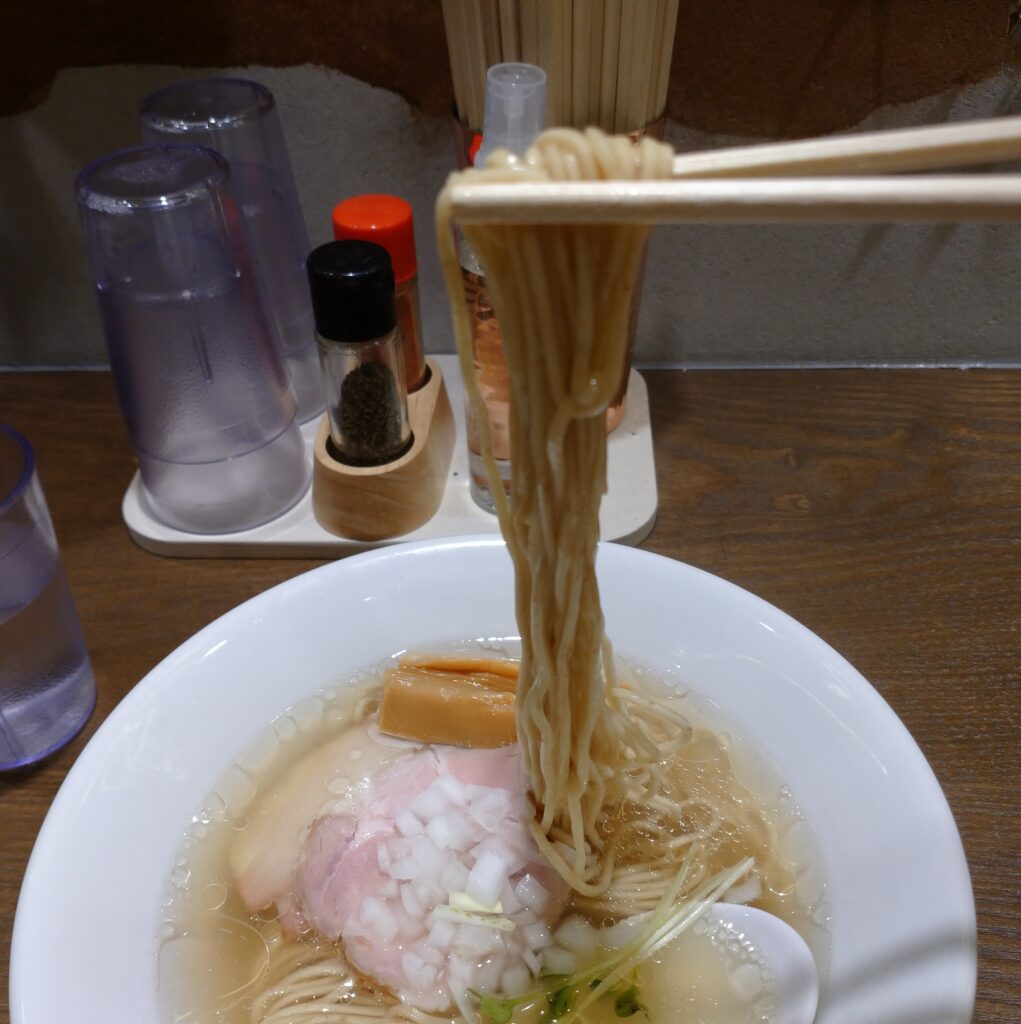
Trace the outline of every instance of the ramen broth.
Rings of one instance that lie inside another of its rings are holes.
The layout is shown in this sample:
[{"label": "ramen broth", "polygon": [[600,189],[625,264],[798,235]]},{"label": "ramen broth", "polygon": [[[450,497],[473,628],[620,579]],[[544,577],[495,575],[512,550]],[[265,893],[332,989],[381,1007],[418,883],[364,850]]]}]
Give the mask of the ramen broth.
[{"label": "ramen broth", "polygon": [[[245,902],[236,879],[239,861],[263,829],[279,827],[261,820],[283,782],[311,764],[321,774],[307,799],[323,813],[339,795],[364,782],[371,773],[422,746],[379,734],[372,724],[385,665],[339,687],[318,693],[276,719],[225,772],[194,818],[175,859],[163,901],[158,947],[158,984],[161,1018],[167,1024],[248,1024],[299,1019],[275,1014],[295,993],[275,998],[275,988],[306,964],[307,990],[325,993],[322,1020],[392,1017],[394,995],[344,965],[343,947],[310,932],[299,939],[281,905],[272,901],[254,913]],[[620,673],[638,691],[670,696],[692,726],[692,738],[664,778],[666,795],[677,798],[697,792],[695,818],[717,800],[736,801],[752,810],[752,820],[766,822],[780,843],[772,877],[751,902],[787,921],[805,938],[821,968],[828,958],[824,891],[810,830],[790,792],[769,760],[728,726],[707,702],[667,687],[652,673],[634,665],[621,664]],[[756,951],[704,917],[637,970],[641,1005],[650,1022],[760,1024],[774,1020],[773,992]],[[572,892],[566,916],[585,919],[599,929],[643,908],[639,885],[634,902],[614,915]],[[755,827],[740,835],[715,836],[716,857],[724,868],[756,851]],[[620,1022],[613,999],[606,997],[584,1011],[588,1022]],[[549,1019],[546,997],[516,1007],[514,1021]],[[442,1011],[423,1020],[458,1020],[457,1011]],[[605,952],[601,945],[588,953],[589,960]],[[725,786],[732,768],[738,782]]]}]

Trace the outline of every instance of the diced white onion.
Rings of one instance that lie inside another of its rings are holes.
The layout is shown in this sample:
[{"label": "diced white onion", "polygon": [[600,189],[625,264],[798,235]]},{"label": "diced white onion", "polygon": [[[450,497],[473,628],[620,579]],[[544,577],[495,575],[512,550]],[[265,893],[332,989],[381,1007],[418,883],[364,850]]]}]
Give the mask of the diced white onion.
[{"label": "diced white onion", "polygon": [[388,911],[377,920],[374,926],[375,931],[382,943],[388,943],[395,937],[399,929],[399,921],[396,915]]},{"label": "diced white onion", "polygon": [[544,949],[552,943],[552,938],[548,926],[542,921],[526,926],[522,930],[522,936],[529,949],[536,951]]},{"label": "diced white onion", "polygon": [[372,926],[385,911],[385,903],[380,899],[374,896],[370,896],[363,901],[360,908],[360,917],[365,924]]},{"label": "diced white onion", "polygon": [[550,946],[543,951],[542,958],[544,968],[547,973],[571,975],[577,970],[578,960],[574,954],[558,946]]},{"label": "diced white onion", "polygon": [[421,835],[412,840],[412,855],[422,866],[422,873],[431,876],[440,874],[447,860],[446,856],[434,846],[430,839],[426,835]]},{"label": "diced white onion", "polygon": [[469,876],[469,869],[458,860],[452,859],[445,867],[440,876],[440,883],[447,892],[463,892]]},{"label": "diced white onion", "polygon": [[431,820],[426,827],[426,833],[438,849],[451,849],[463,851],[473,844],[479,833],[478,825],[464,813],[457,811],[447,811]]},{"label": "diced white onion", "polygon": [[515,894],[522,905],[537,914],[542,914],[550,900],[550,894],[534,876],[527,874],[520,879],[515,887]]},{"label": "diced white onion", "polygon": [[479,903],[488,908],[496,905],[502,890],[509,880],[509,873],[506,861],[495,852],[486,851],[476,861],[469,874],[464,891]]},{"label": "diced white onion", "polygon": [[577,915],[567,916],[555,931],[555,938],[558,944],[571,952],[584,958],[594,953],[598,945],[599,937],[596,928],[583,918]]},{"label": "diced white onion", "polygon": [[[455,948],[462,956],[467,955],[476,958],[487,956],[497,947],[494,943],[498,942],[499,934],[494,928],[465,923],[459,927],[457,937],[455,941]],[[445,908],[437,908],[438,912]]]},{"label": "diced white onion", "polygon": [[422,877],[413,882],[416,893],[423,902],[431,907],[444,902],[447,898],[447,891],[440,883],[438,879],[431,877]]},{"label": "diced white onion", "polygon": [[383,901],[375,897],[369,897],[362,902],[360,910],[361,920],[381,942],[388,942],[397,934],[399,923],[397,916],[389,910]]},{"label": "diced white onion", "polygon": [[387,845],[391,862],[410,855],[412,850],[412,840],[404,837],[393,837],[387,841]]},{"label": "diced white onion", "polygon": [[420,836],[426,829],[420,819],[409,808],[402,808],[394,815],[394,823],[399,832],[406,837]]},{"label": "diced white onion", "polygon": [[400,886],[400,899],[404,910],[412,919],[420,919],[424,917],[428,909],[426,904],[419,896],[412,885],[406,883]]},{"label": "diced white onion", "polygon": [[524,867],[527,860],[508,844],[498,837],[491,835],[470,850],[469,854],[477,860],[487,853],[495,854],[504,862],[508,875],[514,875]]},{"label": "diced white onion", "polygon": [[410,856],[402,859],[391,865],[388,872],[392,878],[404,881],[418,878],[422,871],[422,865],[415,857]]},{"label": "diced white onion", "polygon": [[531,974],[524,964],[516,963],[505,969],[501,977],[500,987],[504,996],[513,998],[521,995],[530,990],[532,983]]},{"label": "diced white onion", "polygon": [[499,988],[504,965],[503,957],[497,956],[487,962],[476,967],[475,976],[475,983],[478,991],[489,992],[496,992]]},{"label": "diced white onion", "polygon": [[452,830],[450,826],[450,820],[453,816],[447,812],[432,819],[427,825],[425,829],[426,834],[438,850],[443,851],[454,847]]},{"label": "diced white onion", "polygon": [[401,972],[394,989],[401,998],[425,1003],[445,999],[447,990],[466,1018],[476,1011],[465,999],[468,988],[515,998],[534,988],[541,971],[570,974],[591,955],[599,933],[581,917],[569,917],[559,925],[555,942],[548,921],[556,920],[563,907],[532,873],[542,858],[523,825],[519,805],[523,798],[501,788],[464,784],[453,776],[440,776],[387,820],[381,816],[359,821],[357,836],[377,844],[373,856],[383,876],[374,893],[359,904],[355,936],[387,952],[388,971]]},{"label": "diced white onion", "polygon": [[442,788],[434,783],[408,804],[410,810],[423,821],[427,822],[445,811],[451,806],[451,802]]},{"label": "diced white onion", "polygon": [[433,785],[453,806],[463,807],[467,800],[467,785],[451,775],[441,775]]},{"label": "diced white onion", "polygon": [[512,884],[508,883],[501,892],[500,899],[504,913],[511,915],[520,910],[522,906],[514,891]]},{"label": "diced white onion", "polygon": [[419,989],[426,989],[435,984],[437,973],[436,967],[424,961],[421,956],[409,951],[401,954],[401,965],[403,973],[412,985]]},{"label": "diced white onion", "polygon": [[614,925],[598,932],[599,942],[608,949],[620,949],[633,942],[640,932],[644,920],[648,917],[648,913],[642,913],[623,919]]},{"label": "diced white onion", "polygon": [[426,941],[428,945],[442,952],[449,950],[457,934],[457,925],[451,921],[441,917],[434,917]]},{"label": "diced white onion", "polygon": [[443,952],[425,942],[421,942],[415,947],[415,951],[422,957],[422,959],[436,967],[440,967],[444,966],[446,959]]},{"label": "diced white onion", "polygon": [[509,794],[503,790],[484,787],[474,786],[469,788],[470,792],[469,802],[467,808],[469,814],[488,832],[495,832],[499,831],[501,824],[510,818],[511,808],[511,802]]}]

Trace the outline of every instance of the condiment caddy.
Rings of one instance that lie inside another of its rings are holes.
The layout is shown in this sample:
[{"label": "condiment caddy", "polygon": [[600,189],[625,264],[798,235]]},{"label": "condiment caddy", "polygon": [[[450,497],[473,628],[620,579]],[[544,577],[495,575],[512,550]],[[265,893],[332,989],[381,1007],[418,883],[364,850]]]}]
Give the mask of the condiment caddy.
[{"label": "condiment caddy", "polygon": [[[137,472],[128,487],[122,503],[122,515],[133,540],[148,551],[170,557],[334,558],[400,541],[480,534],[499,534],[497,518],[479,507],[471,496],[463,403],[463,381],[456,355],[437,355],[426,360],[442,377],[453,422],[454,439],[450,463],[442,482],[442,497],[434,514],[426,522],[404,534],[373,540],[360,540],[331,533],[318,522],[314,513],[312,488],[285,514],[261,526],[233,533],[195,534],[171,528],[152,515]],[[657,491],[647,391],[639,372],[631,370],[626,409],[622,422],[608,437],[608,489],[600,513],[602,540],[638,545],[650,533],[656,517]],[[308,460],[312,462],[321,423],[313,422],[302,425]],[[415,433],[416,396],[428,390],[428,384],[409,398],[409,416]]]}]

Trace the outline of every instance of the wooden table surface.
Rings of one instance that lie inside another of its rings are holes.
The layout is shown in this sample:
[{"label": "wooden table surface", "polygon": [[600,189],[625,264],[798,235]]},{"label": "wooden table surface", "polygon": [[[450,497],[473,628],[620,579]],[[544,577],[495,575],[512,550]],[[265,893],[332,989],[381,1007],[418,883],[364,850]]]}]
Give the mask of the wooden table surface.
[{"label": "wooden table surface", "polygon": [[[897,370],[647,371],[661,502],[656,527],[643,546],[732,580],[794,616],[848,658],[883,695],[918,741],[946,793],[965,844],[977,904],[979,969],[975,1021],[1017,1024],[1021,1017],[1021,537],[1021,371]],[[190,635],[238,603],[319,563],[311,560],[178,560],[154,556],[133,545],[120,519],[120,500],[134,468],[107,373],[0,373],[0,420],[18,427],[32,441],[98,680],[99,705],[83,735],[35,769],[0,776],[0,1024],[8,1021],[6,972],[14,910],[27,858],[50,801],[83,745],[112,708],[145,673]]]}]

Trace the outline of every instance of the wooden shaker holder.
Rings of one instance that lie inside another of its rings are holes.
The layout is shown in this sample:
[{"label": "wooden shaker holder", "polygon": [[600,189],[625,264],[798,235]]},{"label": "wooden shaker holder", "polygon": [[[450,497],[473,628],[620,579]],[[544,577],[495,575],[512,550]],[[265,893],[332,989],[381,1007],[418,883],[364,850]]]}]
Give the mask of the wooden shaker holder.
[{"label": "wooden shaker holder", "polygon": [[408,397],[408,411],[413,440],[411,448],[396,460],[379,466],[365,467],[348,465],[333,458],[328,452],[329,426],[327,416],[323,416],[315,439],[312,496],[313,513],[320,525],[331,533],[357,540],[377,541],[405,534],[427,522],[436,512],[442,500],[455,444],[456,430],[451,406],[438,363],[427,357],[428,381]]}]

